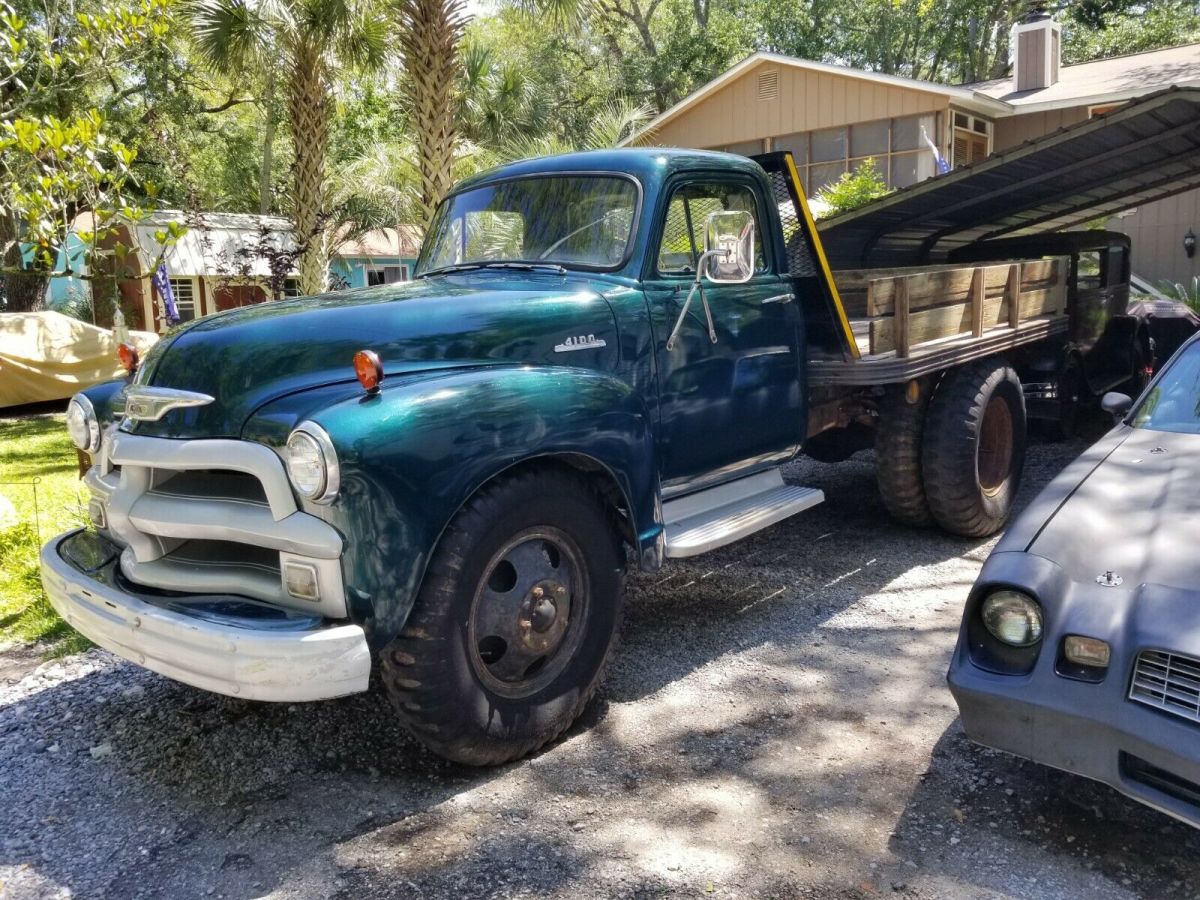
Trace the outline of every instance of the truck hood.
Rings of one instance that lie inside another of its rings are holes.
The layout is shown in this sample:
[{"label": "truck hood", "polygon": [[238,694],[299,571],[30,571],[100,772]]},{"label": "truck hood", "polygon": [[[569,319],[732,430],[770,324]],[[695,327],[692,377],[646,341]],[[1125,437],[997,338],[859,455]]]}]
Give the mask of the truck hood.
[{"label": "truck hood", "polygon": [[170,437],[237,436],[254,409],[285,395],[326,385],[346,382],[348,390],[358,390],[351,359],[359,349],[372,349],[381,359],[388,380],[418,371],[485,365],[570,365],[611,371],[618,347],[614,313],[600,292],[603,284],[584,277],[490,272],[440,276],[408,283],[253,305],[202,319],[160,342],[139,371],[138,383],[204,393],[217,399],[206,406],[174,410],[157,422],[138,422],[132,426],[136,433]]},{"label": "truck hood", "polygon": [[1086,476],[1074,491],[1051,515],[1029,546],[1027,551],[1058,563],[1075,582],[1090,583],[1109,570],[1122,578],[1126,589],[1142,584],[1158,584],[1195,591],[1200,585],[1200,558],[1196,551],[1196,535],[1200,533],[1200,436],[1133,428],[1126,439]]}]

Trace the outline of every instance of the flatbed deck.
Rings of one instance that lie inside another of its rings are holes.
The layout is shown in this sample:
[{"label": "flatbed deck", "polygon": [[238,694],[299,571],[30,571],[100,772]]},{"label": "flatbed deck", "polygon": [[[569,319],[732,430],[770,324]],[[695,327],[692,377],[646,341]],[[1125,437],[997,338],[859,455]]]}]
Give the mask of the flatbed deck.
[{"label": "flatbed deck", "polygon": [[845,270],[834,273],[858,351],[859,359],[811,359],[807,367],[811,385],[864,386],[901,382],[1064,333],[1067,329],[1066,287],[1069,259],[1062,257],[997,264],[950,265],[881,270]]}]

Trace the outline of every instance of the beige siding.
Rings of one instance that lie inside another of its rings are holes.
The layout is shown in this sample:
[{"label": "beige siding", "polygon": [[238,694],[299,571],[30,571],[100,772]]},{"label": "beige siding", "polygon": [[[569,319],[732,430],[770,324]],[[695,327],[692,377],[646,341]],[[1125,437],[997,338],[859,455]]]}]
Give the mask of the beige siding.
[{"label": "beige siding", "polygon": [[1050,111],[1021,114],[996,120],[994,130],[993,152],[1001,152],[1031,139],[1038,138],[1064,127],[1088,119],[1088,107],[1082,106]]},{"label": "beige siding", "polygon": [[1189,259],[1184,251],[1183,239],[1188,229],[1200,235],[1200,190],[1194,190],[1140,207],[1131,213],[1109,219],[1108,227],[1130,234],[1132,242],[1131,259],[1133,272],[1152,281],[1168,280],[1178,283],[1183,283],[1200,274],[1200,253]]},{"label": "beige siding", "polygon": [[[942,95],[877,83],[862,79],[800,69],[765,60],[636,143],[645,145],[711,148],[790,133],[828,128],[914,114],[948,110],[948,99]],[[758,77],[761,71],[778,70],[778,91],[775,99],[758,100]]]}]

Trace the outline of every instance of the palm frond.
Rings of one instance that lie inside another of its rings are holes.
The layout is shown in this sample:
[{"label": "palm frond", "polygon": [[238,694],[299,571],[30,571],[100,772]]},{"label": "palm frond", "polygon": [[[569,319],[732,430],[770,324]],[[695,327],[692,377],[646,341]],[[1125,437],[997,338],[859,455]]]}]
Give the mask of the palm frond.
[{"label": "palm frond", "polygon": [[649,104],[638,104],[631,100],[623,98],[612,102],[595,116],[588,130],[585,145],[586,149],[596,149],[616,146],[624,139],[632,134],[653,117],[654,111]]},{"label": "palm frond", "polygon": [[271,24],[257,5],[249,0],[198,0],[189,10],[195,46],[204,62],[217,71],[235,74],[257,66],[270,41]]}]

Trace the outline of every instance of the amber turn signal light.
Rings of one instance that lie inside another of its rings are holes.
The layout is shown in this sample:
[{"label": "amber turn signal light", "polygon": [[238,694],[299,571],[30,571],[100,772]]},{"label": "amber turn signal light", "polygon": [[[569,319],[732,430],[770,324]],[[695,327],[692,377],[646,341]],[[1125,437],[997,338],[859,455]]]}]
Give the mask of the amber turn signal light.
[{"label": "amber turn signal light", "polygon": [[118,348],[118,355],[121,365],[131,375],[135,374],[139,363],[139,357],[138,350],[131,344],[125,343],[121,343]]},{"label": "amber turn signal light", "polygon": [[384,378],[384,374],[381,362],[377,354],[370,350],[360,350],[355,355],[353,361],[356,376],[364,388],[369,393],[374,393],[378,391]]},{"label": "amber turn signal light", "polygon": [[1075,664],[1100,668],[1106,668],[1109,664],[1111,653],[1111,647],[1107,642],[1094,638],[1076,635],[1071,635],[1066,637],[1064,645],[1064,655],[1068,661]]}]

